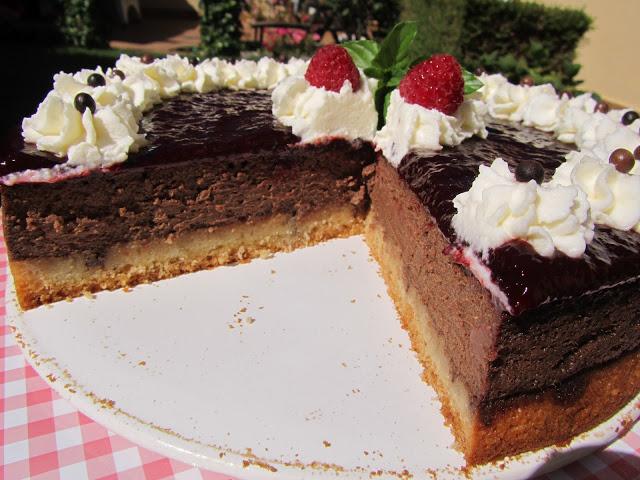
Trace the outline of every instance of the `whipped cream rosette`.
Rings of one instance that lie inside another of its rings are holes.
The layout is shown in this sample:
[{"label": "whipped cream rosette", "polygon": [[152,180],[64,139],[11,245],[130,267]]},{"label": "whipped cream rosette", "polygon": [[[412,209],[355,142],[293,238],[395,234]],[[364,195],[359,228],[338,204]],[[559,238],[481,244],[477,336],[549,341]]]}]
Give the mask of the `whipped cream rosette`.
[{"label": "whipped cream rosette", "polygon": [[622,230],[634,230],[640,232],[640,179],[638,175],[621,173],[611,164],[602,162],[593,155],[583,152],[570,152],[567,156],[567,161],[558,167],[552,179],[552,184],[563,185],[573,185],[578,187],[586,193],[589,203],[594,223],[603,225]]},{"label": "whipped cream rosette", "polygon": [[594,226],[589,213],[589,205],[586,194],[577,186],[547,183],[537,184],[534,179],[527,182],[518,181],[503,159],[497,157],[489,167],[482,165],[469,191],[460,194],[452,200],[457,211],[452,220],[452,224],[459,238],[484,256],[491,250],[512,240],[522,240],[528,242],[541,256],[551,256],[557,250],[571,257],[578,257],[583,254],[587,244],[593,239]]},{"label": "whipped cream rosette", "polygon": [[339,92],[313,86],[302,76],[292,76],[281,82],[274,90],[272,94],[274,116],[285,125],[290,126],[294,134],[300,137],[304,143],[327,137],[340,137],[350,139],[362,138],[371,141],[375,135],[378,116],[374,105],[373,91],[376,81],[368,79],[361,74],[360,88],[354,92],[350,82],[346,80]]},{"label": "whipped cream rosette", "polygon": [[84,165],[88,168],[105,167],[125,160],[129,151],[134,151],[144,144],[144,135],[138,133],[138,123],[131,104],[124,97],[120,97],[107,106],[98,104],[94,114],[88,107],[82,114],[60,94],[53,90],[40,105],[36,113],[23,121],[23,138],[30,143],[35,143],[38,149],[54,153],[58,156],[67,156],[69,165]]},{"label": "whipped cream rosette", "polygon": [[445,146],[455,146],[474,135],[486,138],[487,134],[485,117],[487,112],[485,104],[473,96],[465,99],[454,115],[448,115],[434,109],[428,109],[420,105],[408,103],[402,97],[399,91],[395,90],[392,94],[384,127],[376,135],[374,141],[383,152],[385,156],[394,166],[398,166],[403,157],[410,151],[416,150],[436,152],[441,150]]}]

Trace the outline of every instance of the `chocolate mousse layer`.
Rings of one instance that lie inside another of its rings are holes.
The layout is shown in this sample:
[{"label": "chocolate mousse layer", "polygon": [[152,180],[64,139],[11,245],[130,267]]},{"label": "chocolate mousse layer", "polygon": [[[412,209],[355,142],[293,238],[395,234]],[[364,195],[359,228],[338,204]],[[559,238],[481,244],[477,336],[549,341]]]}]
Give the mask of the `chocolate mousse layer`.
[{"label": "chocolate mousse layer", "polygon": [[[455,340],[448,343],[453,377],[463,379],[471,394],[473,404],[481,409],[484,418],[488,423],[494,414],[516,397],[536,394],[549,389],[556,390],[558,401],[568,400],[579,395],[590,370],[637,350],[640,343],[640,234],[597,226],[594,239],[582,258],[574,259],[558,253],[549,258],[540,256],[525,242],[510,242],[492,251],[485,263],[491,273],[491,279],[506,295],[512,310],[511,314],[494,300],[492,313],[486,314],[487,294],[461,303],[461,310],[436,317],[440,330]],[[481,164],[489,165],[496,157],[502,157],[513,169],[521,159],[536,159],[544,166],[546,180],[550,179],[570,147],[553,139],[551,135],[525,127],[496,123],[491,126],[488,140],[473,138],[454,148],[446,148],[439,154],[431,157],[414,153],[404,158],[397,171],[402,183],[415,195],[428,218],[437,225],[441,233],[443,250],[450,253],[450,263],[456,263],[459,258],[455,254],[458,242],[450,221],[455,211],[452,201],[457,194],[469,189]],[[405,228],[391,208],[384,221],[398,231]],[[462,318],[482,319],[483,327],[475,321],[453,322],[456,332],[451,332],[449,315],[456,313]],[[422,275],[430,270],[425,259],[425,266],[407,271],[407,275]],[[403,249],[412,249],[408,235],[398,234]],[[471,276],[462,261],[457,267]],[[476,352],[472,362],[469,358],[468,351]]]},{"label": "chocolate mousse layer", "polygon": [[[369,143],[337,140],[301,146],[289,129],[277,123],[272,116],[270,95],[266,92],[244,91],[221,91],[207,94],[184,94],[158,105],[143,118],[142,126],[150,143],[118,167],[53,183],[25,183],[1,187],[6,242],[11,260],[65,256],[82,252],[98,264],[108,248],[115,244],[152,239],[169,239],[188,231],[212,229],[237,223],[249,224],[279,214],[300,218],[333,205],[349,204],[364,216],[369,205],[361,170],[373,160],[373,149]],[[34,166],[42,167],[54,165],[60,160],[14,138],[5,151],[0,171],[2,175]]]}]

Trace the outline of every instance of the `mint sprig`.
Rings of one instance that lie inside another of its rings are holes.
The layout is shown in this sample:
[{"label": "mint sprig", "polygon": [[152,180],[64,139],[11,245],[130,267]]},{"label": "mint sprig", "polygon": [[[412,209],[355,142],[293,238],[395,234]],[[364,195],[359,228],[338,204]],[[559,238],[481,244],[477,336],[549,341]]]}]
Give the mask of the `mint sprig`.
[{"label": "mint sprig", "polygon": [[464,94],[467,95],[473,93],[483,87],[483,82],[477,77],[475,75],[464,69],[463,68],[462,74],[464,82]]},{"label": "mint sprig", "polygon": [[[342,44],[347,50],[357,67],[363,70],[364,74],[378,80],[374,96],[376,109],[378,113],[378,128],[382,128],[385,123],[387,110],[392,92],[397,86],[410,68],[420,62],[426,60],[426,56],[412,57],[410,53],[411,46],[417,34],[417,22],[401,22],[396,25],[380,44],[372,40],[365,40],[349,41]],[[469,72],[463,69],[463,78],[465,82],[464,92],[465,96],[476,91],[484,85],[479,79]]]}]

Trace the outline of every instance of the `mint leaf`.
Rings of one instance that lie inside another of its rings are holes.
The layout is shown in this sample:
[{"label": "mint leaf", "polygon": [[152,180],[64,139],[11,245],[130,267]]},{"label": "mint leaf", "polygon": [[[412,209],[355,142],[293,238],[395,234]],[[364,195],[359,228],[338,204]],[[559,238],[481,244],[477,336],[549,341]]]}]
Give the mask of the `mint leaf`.
[{"label": "mint leaf", "polygon": [[371,66],[373,60],[379,51],[379,46],[374,40],[359,40],[355,41],[348,41],[341,44],[348,52],[353,60],[357,67],[363,70]]},{"label": "mint leaf", "polygon": [[382,79],[384,75],[385,72],[381,69],[376,67],[371,66],[369,67],[368,67],[363,70],[364,74],[370,77],[378,79]]},{"label": "mint leaf", "polygon": [[380,129],[385,124],[386,118],[386,112],[389,100],[388,99],[393,89],[386,86],[385,82],[380,82],[374,94],[375,107],[378,113],[378,124],[377,128]]},{"label": "mint leaf", "polygon": [[393,89],[389,89],[385,96],[384,100],[383,115],[383,120],[382,124],[384,125],[386,123],[386,119],[387,113],[391,98],[391,95],[393,91]]},{"label": "mint leaf", "polygon": [[403,78],[404,78],[406,72],[396,72],[398,73],[394,73],[392,77],[388,80],[387,85],[388,86],[394,88],[398,86]]},{"label": "mint leaf", "polygon": [[391,32],[385,38],[381,44],[378,52],[372,61],[372,65],[385,70],[392,68],[396,64],[405,60],[409,55],[410,47],[417,33],[417,22],[403,22],[395,25]]},{"label": "mint leaf", "polygon": [[464,69],[462,73],[464,82],[464,94],[467,95],[475,92],[480,89],[484,85],[481,80],[471,73]]}]

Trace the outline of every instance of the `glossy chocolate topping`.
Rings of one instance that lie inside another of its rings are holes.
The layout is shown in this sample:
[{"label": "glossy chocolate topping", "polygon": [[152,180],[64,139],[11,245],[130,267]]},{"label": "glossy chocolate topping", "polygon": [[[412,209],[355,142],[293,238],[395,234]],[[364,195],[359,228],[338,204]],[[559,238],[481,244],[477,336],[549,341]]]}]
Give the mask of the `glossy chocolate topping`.
[{"label": "glossy chocolate topping", "polygon": [[[252,151],[267,151],[298,142],[298,138],[292,134],[288,128],[278,123],[272,115],[270,91],[221,91],[214,94],[182,94],[177,97],[162,102],[144,115],[141,128],[147,135],[148,145],[136,153],[131,154],[126,162],[115,167],[119,169],[151,164],[178,162],[200,158],[208,158],[227,153],[242,153]],[[50,153],[38,151],[35,145],[24,142],[19,130],[15,128],[0,146],[0,176],[29,169],[49,168],[65,160]]]},{"label": "glossy chocolate topping", "polygon": [[[492,251],[485,263],[491,271],[493,280],[506,295],[516,316],[545,303],[578,296],[640,278],[640,235],[632,231],[628,232],[597,226],[593,242],[589,244],[583,257],[574,259],[557,252],[553,257],[543,257],[537,254],[529,244],[518,241],[510,242]],[[399,167],[400,175],[436,220],[440,229],[452,244],[459,243],[450,222],[455,211],[452,201],[456,195],[469,189],[478,172],[479,164],[489,165],[496,157],[502,157],[513,170],[520,159],[534,159],[539,161],[545,169],[545,179],[549,180],[571,147],[557,141],[549,134],[525,127],[496,123],[489,128],[489,137],[485,140],[473,138],[454,148],[445,148],[440,154],[430,157],[416,153],[406,155]]]}]

